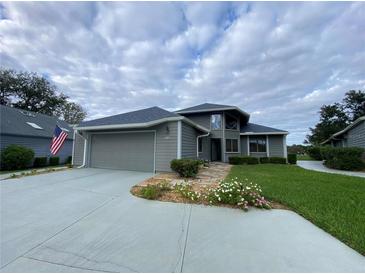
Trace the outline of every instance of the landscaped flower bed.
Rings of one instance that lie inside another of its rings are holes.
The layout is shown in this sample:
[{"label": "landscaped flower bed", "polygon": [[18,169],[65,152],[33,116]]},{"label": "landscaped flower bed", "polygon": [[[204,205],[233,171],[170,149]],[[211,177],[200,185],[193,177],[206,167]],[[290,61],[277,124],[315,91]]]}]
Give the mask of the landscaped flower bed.
[{"label": "landscaped flower bed", "polygon": [[143,186],[134,186],[131,191],[136,196],[148,199],[165,201],[202,204],[209,205],[228,206],[245,210],[249,210],[249,207],[254,207],[268,209],[272,208],[272,204],[262,196],[262,190],[260,186],[251,182],[250,183],[247,179],[243,180],[235,179],[221,181],[217,184],[209,186],[205,185],[200,185],[187,182],[172,185],[167,181],[156,184],[150,184]]}]

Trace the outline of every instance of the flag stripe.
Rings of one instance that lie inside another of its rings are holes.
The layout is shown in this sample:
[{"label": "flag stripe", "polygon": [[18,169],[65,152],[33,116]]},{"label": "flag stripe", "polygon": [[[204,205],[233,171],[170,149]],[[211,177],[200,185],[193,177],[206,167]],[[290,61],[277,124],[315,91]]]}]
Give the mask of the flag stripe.
[{"label": "flag stripe", "polygon": [[61,134],[60,136],[54,144],[53,148],[52,149],[53,153],[52,151],[53,154],[57,154],[57,152],[58,152],[60,148],[63,144],[67,136],[67,134]]},{"label": "flag stripe", "polygon": [[56,125],[56,126],[53,137],[51,143],[50,148],[50,152],[54,155],[56,155],[58,153],[65,141],[68,136],[68,134],[62,130],[59,126]]}]

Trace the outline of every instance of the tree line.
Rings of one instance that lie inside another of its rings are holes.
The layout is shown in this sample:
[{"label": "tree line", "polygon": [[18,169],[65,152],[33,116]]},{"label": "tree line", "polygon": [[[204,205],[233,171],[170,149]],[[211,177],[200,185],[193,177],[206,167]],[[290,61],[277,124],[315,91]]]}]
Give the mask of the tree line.
[{"label": "tree line", "polygon": [[69,97],[58,91],[57,87],[44,77],[32,72],[19,72],[9,69],[0,68],[0,104],[13,107],[57,117],[71,124],[77,124],[85,118],[87,113],[82,106],[74,102],[69,101]]}]

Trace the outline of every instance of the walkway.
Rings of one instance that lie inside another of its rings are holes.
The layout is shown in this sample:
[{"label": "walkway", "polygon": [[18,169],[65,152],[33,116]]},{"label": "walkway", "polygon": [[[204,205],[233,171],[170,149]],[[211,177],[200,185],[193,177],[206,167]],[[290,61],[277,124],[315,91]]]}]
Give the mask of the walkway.
[{"label": "walkway", "polygon": [[297,165],[305,169],[312,170],[329,173],[346,175],[351,176],[361,177],[365,178],[365,172],[346,171],[342,170],[338,170],[327,168],[327,167],[323,165],[322,161],[297,161]]}]

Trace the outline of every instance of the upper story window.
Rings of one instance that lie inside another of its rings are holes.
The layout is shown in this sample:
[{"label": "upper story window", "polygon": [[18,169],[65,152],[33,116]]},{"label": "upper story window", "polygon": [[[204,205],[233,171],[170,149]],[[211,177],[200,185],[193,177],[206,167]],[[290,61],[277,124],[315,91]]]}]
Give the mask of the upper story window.
[{"label": "upper story window", "polygon": [[222,115],[220,114],[215,114],[211,115],[211,129],[214,130],[221,129],[222,127]]},{"label": "upper story window", "polygon": [[39,130],[43,129],[43,128],[36,124],[31,122],[26,122],[27,124],[36,129],[40,129]]},{"label": "upper story window", "polygon": [[264,136],[250,136],[249,139],[250,148],[250,152],[266,152],[266,137]]},{"label": "upper story window", "polygon": [[225,128],[228,129],[237,130],[238,128],[238,122],[236,118],[228,114],[226,114],[225,117]]}]

